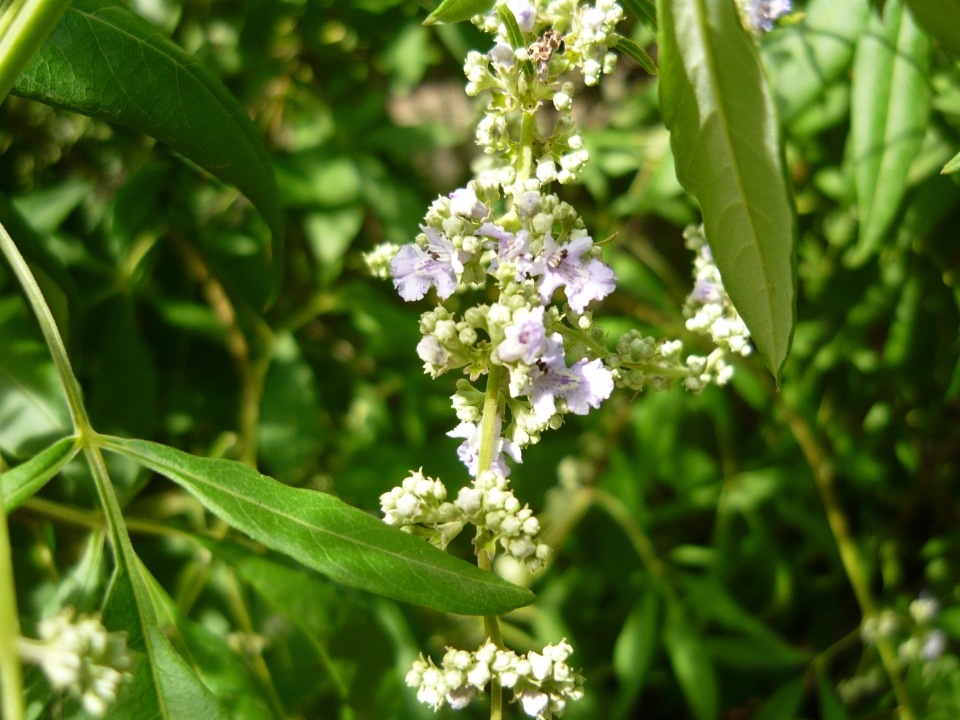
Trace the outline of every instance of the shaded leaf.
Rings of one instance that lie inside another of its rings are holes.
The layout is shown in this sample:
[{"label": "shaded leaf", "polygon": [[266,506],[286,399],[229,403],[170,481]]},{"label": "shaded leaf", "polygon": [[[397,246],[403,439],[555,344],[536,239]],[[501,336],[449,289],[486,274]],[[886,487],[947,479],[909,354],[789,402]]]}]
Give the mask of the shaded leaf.
[{"label": "shaded leaf", "polygon": [[929,118],[930,98],[926,75],[929,70],[930,42],[898,0],[888,3],[883,21],[875,12],[858,44],[855,61],[851,113],[850,140],[854,164],[860,225],[859,240],[849,259],[855,265],[862,263],[875,253],[888,234],[897,215],[906,190],[906,181],[911,165],[921,146]]},{"label": "shaded leaf", "polygon": [[659,635],[658,624],[660,597],[656,591],[648,589],[638,604],[634,607],[620,631],[614,646],[613,665],[617,678],[621,684],[615,713],[615,717],[625,717],[640,691],[650,666]]},{"label": "shaded leaf", "polygon": [[238,462],[200,458],[148,441],[101,438],[104,448],[125,455],[180,484],[199,499],[209,510],[252,538],[344,584],[397,599],[455,613],[474,615],[500,614],[533,601],[534,594],[449,555],[412,536],[395,529],[332,496],[318,492],[286,486]]},{"label": "shaded leaf", "polygon": [[223,181],[239,188],[255,205],[269,225],[273,234],[272,257],[276,260],[282,256],[283,220],[271,162],[258,132],[239,102],[192,56],[167,38],[161,31],[116,0],[74,0],[43,47],[18,80],[13,91],[17,95],[144,132],[164,142]]},{"label": "shaded leaf", "polygon": [[466,21],[478,14],[484,13],[494,6],[496,0],[443,0],[437,9],[430,14],[424,24],[430,25],[434,24],[455,23]]},{"label": "shaded leaf", "polygon": [[318,455],[321,447],[323,430],[320,417],[321,410],[317,379],[311,366],[304,359],[292,334],[281,334],[276,337],[272,362],[265,381],[261,407],[259,433],[259,453],[276,478],[290,484],[301,478],[305,466]]},{"label": "shaded leaf", "polygon": [[795,320],[796,286],[795,254],[796,224],[790,185],[786,176],[775,110],[753,41],[742,27],[734,4],[728,0],[662,0],[659,8],[660,28],[661,108],[665,124],[670,129],[679,182],[700,202],[708,242],[723,278],[724,284],[772,373],[778,377],[789,351]]},{"label": "shaded leaf", "polygon": [[960,59],[960,0],[906,0],[907,4],[919,25],[937,41],[943,49],[956,59]]},{"label": "shaded leaf", "polygon": [[29,460],[0,475],[5,512],[10,513],[38,491],[66,465],[79,452],[79,446],[75,438],[67,437],[58,441]]},{"label": "shaded leaf", "polygon": [[623,53],[637,62],[644,70],[650,74],[655,75],[659,72],[654,62],[643,48],[631,40],[622,36],[616,35],[615,38],[616,43],[615,47]]},{"label": "shaded leaf", "polygon": [[788,682],[782,686],[767,699],[754,715],[753,720],[792,720],[796,717],[803,697],[805,680],[804,675]]},{"label": "shaded leaf", "polygon": [[679,602],[669,598],[666,607],[666,616],[663,631],[664,642],[675,674],[689,706],[697,720],[712,720],[717,717],[719,706],[717,683],[714,671],[699,635],[693,626]]},{"label": "shaded leaf", "polygon": [[657,14],[655,4],[652,0],[623,0],[622,4],[638,19],[642,21],[645,20],[650,22],[656,30],[657,26]]}]

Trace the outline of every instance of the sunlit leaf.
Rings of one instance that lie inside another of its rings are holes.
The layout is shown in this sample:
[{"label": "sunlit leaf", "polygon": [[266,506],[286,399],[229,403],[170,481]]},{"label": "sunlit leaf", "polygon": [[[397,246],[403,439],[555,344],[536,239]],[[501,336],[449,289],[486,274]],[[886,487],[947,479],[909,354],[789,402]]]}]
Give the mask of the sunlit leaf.
[{"label": "sunlit leaf", "polygon": [[930,95],[927,77],[930,59],[930,41],[914,22],[899,0],[892,0],[887,7],[882,21],[875,12],[858,45],[854,68],[850,138],[852,158],[855,165],[856,186],[860,225],[859,241],[849,260],[855,265],[862,263],[875,253],[888,235],[904,196],[907,175],[921,145],[929,118]]},{"label": "sunlit leaf", "polygon": [[771,95],[752,39],[742,27],[734,4],[728,0],[661,0],[659,8],[660,28],[661,108],[665,124],[670,130],[679,181],[700,203],[708,242],[734,304],[750,330],[754,343],[777,378],[789,352],[794,327],[796,295],[795,260],[796,220],[780,142],[778,124]]},{"label": "sunlit leaf", "polygon": [[80,448],[74,437],[67,437],[58,441],[29,460],[3,473],[0,477],[4,507],[7,513],[11,512],[42,488],[54,476],[75,456]]},{"label": "sunlit leaf", "polygon": [[647,72],[652,75],[656,75],[659,72],[654,62],[644,49],[628,38],[621,36],[615,36],[616,43],[615,47],[623,53],[634,60]]},{"label": "sunlit leaf", "polygon": [[445,23],[456,23],[466,21],[475,15],[484,13],[494,6],[495,0],[443,0],[437,9],[432,12],[424,23],[429,25]]},{"label": "sunlit leaf", "polygon": [[238,462],[200,458],[148,441],[103,438],[104,447],[134,460],[180,484],[226,522],[260,542],[344,584],[400,600],[460,614],[481,615],[500,614],[533,601],[533,594],[463,561],[450,556],[411,535],[399,531],[332,496],[310,490],[288,487]]}]

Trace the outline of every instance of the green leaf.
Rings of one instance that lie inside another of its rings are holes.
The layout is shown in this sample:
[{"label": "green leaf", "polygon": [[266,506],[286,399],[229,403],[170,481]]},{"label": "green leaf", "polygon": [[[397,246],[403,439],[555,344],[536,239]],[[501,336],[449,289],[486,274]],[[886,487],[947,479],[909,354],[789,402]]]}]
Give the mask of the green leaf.
[{"label": "green leaf", "polygon": [[707,238],[729,294],[752,335],[754,343],[777,379],[789,352],[795,321],[796,285],[796,218],[772,99],[754,43],[741,24],[734,3],[729,0],[660,0],[660,92],[662,116],[670,132],[679,181],[700,203]]},{"label": "green leaf", "polygon": [[937,41],[944,50],[956,59],[960,59],[960,0],[906,0],[907,4],[919,25]]},{"label": "green leaf", "polygon": [[0,448],[7,456],[17,460],[26,460],[53,442],[70,434],[73,427],[58,374],[34,319],[29,316],[19,295],[0,300]]},{"label": "green leaf", "polygon": [[161,628],[182,657],[186,660],[207,687],[221,702],[232,720],[269,720],[272,716],[266,701],[256,693],[254,680],[239,656],[227,644],[221,637],[183,614],[153,575],[141,566],[141,573],[143,577]]},{"label": "green leaf", "polygon": [[848,720],[849,716],[843,706],[837,698],[832,687],[826,678],[822,673],[818,672],[817,676],[818,684],[818,694],[820,702],[821,716],[824,720]]},{"label": "green leaf", "polygon": [[616,34],[614,37],[616,48],[634,60],[647,72],[652,75],[656,75],[659,72],[654,62],[643,48],[628,38]]},{"label": "green leaf", "polygon": [[227,183],[237,186],[253,202],[269,225],[273,235],[272,254],[275,270],[282,264],[283,218],[270,159],[258,132],[242,106],[198,60],[171,41],[160,30],[116,0],[74,0],[43,47],[18,80],[13,92],[23,97],[141,131],[160,140]]},{"label": "green leaf", "polygon": [[660,596],[654,589],[648,589],[639,603],[634,607],[620,631],[614,647],[613,658],[613,667],[621,686],[618,696],[614,717],[625,717],[643,686],[644,681],[651,664],[658,637],[658,622],[660,602]]},{"label": "green leaf", "polygon": [[719,708],[717,683],[714,671],[699,635],[689,620],[682,606],[677,600],[668,599],[663,636],[672,667],[689,706],[697,720],[714,720],[717,716]]},{"label": "green leaf", "polygon": [[642,21],[649,21],[656,30],[657,27],[657,14],[655,5],[652,0],[623,0],[622,4],[638,19]]},{"label": "green leaf", "polygon": [[323,437],[319,391],[317,380],[312,367],[305,361],[293,335],[288,333],[277,334],[274,345],[273,359],[265,381],[261,406],[259,433],[259,453],[276,479],[293,484],[304,479],[304,472],[319,453]]},{"label": "green leaf", "polygon": [[203,541],[204,545],[219,558],[233,567],[241,578],[248,583],[278,612],[290,620],[304,635],[312,645],[327,673],[344,699],[348,694],[348,689],[327,652],[325,638],[331,634],[333,622],[331,615],[338,599],[336,591],[332,585],[324,582],[299,568],[289,566],[252,553],[232,544]]},{"label": "green leaf", "polygon": [[159,444],[138,440],[102,437],[103,447],[128,457],[180,484],[226,522],[268,547],[282,553],[342,583],[385,596],[449,612],[470,615],[497,615],[532,602],[534,594],[451,556],[410,535],[397,530],[328,494],[288,487],[238,462],[199,458]]},{"label": "green leaf", "polygon": [[872,14],[867,30],[860,39],[855,57],[851,115],[851,129],[849,139],[854,164],[860,225],[859,240],[848,260],[856,266],[874,255],[887,236],[898,213],[906,190],[906,181],[911,165],[921,146],[929,118],[930,96],[927,79],[930,60],[930,42],[898,0],[888,3],[883,21],[877,14]]},{"label": "green leaf", "polygon": [[438,8],[430,14],[424,23],[426,25],[456,23],[470,20],[475,15],[484,13],[494,6],[496,0],[443,0]]},{"label": "green leaf", "polygon": [[102,621],[110,631],[126,631],[133,662],[130,671],[133,675],[133,681],[121,691],[116,704],[107,715],[108,720],[142,720],[146,718],[160,718],[164,720],[228,720],[218,702],[187,663],[177,653],[160,627],[140,561],[132,547],[116,497],[97,448],[87,448],[86,453],[94,475],[109,528],[116,566],[102,611]]},{"label": "green leaf", "polygon": [[522,33],[517,22],[516,17],[510,9],[505,5],[499,5],[496,10],[497,15],[507,30],[507,36],[512,47],[519,48],[525,45]]},{"label": "green leaf", "polygon": [[786,123],[791,122],[827,91],[830,86],[842,77],[852,62],[857,41],[869,16],[869,0],[812,0],[807,6],[804,18],[800,23],[780,29],[761,45],[761,54],[769,70],[780,117]]},{"label": "green leaf", "polygon": [[29,460],[1,474],[0,481],[5,511],[10,513],[38,491],[70,461],[74,458],[80,449],[75,437],[67,437],[58,441]]},{"label": "green leaf", "polygon": [[951,174],[955,173],[960,170],[960,153],[959,153],[951,159],[944,167],[941,172],[941,174]]},{"label": "green leaf", "polygon": [[801,676],[788,682],[782,686],[761,705],[752,720],[793,720],[797,715],[804,693],[805,676]]}]

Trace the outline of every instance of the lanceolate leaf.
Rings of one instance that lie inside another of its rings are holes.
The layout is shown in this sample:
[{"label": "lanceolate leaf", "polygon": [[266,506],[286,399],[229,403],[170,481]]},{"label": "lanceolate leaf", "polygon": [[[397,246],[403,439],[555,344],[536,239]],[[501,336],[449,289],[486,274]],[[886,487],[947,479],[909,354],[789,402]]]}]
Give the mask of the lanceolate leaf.
[{"label": "lanceolate leaf", "polygon": [[644,21],[649,21],[655,29],[657,26],[657,13],[653,0],[623,0],[622,4],[638,19]]},{"label": "lanceolate leaf", "polygon": [[660,604],[660,594],[651,587],[631,612],[618,635],[613,654],[613,667],[621,686],[615,713],[618,718],[626,717],[630,709],[641,689],[652,660],[659,636],[658,629],[658,620]]},{"label": "lanceolate leaf", "polygon": [[463,561],[447,555],[419,539],[395,529],[328,494],[288,487],[238,462],[199,458],[168,447],[145,441],[103,437],[103,447],[122,454],[175,481],[198,498],[212,512],[261,543],[347,585],[396,599],[455,613],[474,615],[500,614],[532,602],[533,594]]},{"label": "lanceolate leaf", "polygon": [[192,56],[167,38],[163,32],[116,0],[74,0],[43,47],[18,80],[12,92],[20,96],[137,130],[157,138],[227,183],[235,185],[253,202],[271,228],[273,239],[272,255],[278,267],[283,235],[283,218],[270,160],[258,132],[237,99]]},{"label": "lanceolate leaf", "polygon": [[228,720],[218,702],[183,658],[178,655],[161,629],[141,569],[141,565],[128,536],[121,511],[98,449],[94,448],[87,451],[109,529],[116,567],[104,604],[102,615],[104,624],[110,631],[126,631],[133,660],[132,668],[133,682],[121,691],[117,703],[107,716],[109,720],[142,720],[146,718],[165,720]]},{"label": "lanceolate leaf", "polygon": [[425,25],[455,23],[466,21],[476,15],[488,11],[494,4],[496,0],[443,0],[440,5],[427,19]]},{"label": "lanceolate leaf", "polygon": [[664,120],[670,131],[679,182],[700,201],[706,236],[729,293],[772,373],[778,377],[791,343],[795,318],[796,284],[795,257],[796,222],[790,186],[786,175],[774,105],[753,41],[742,27],[732,0],[661,0],[659,7],[660,33],[661,107]]},{"label": "lanceolate leaf", "polygon": [[621,52],[635,60],[644,70],[653,75],[658,74],[658,70],[654,62],[642,47],[638,45],[631,40],[622,36],[616,36],[616,46]]},{"label": "lanceolate leaf", "polygon": [[850,259],[855,265],[864,262],[878,249],[890,230],[905,194],[907,175],[921,145],[929,117],[930,102],[927,78],[930,59],[930,42],[914,22],[900,0],[892,0],[887,4],[883,21],[875,12],[858,45],[854,68],[850,139],[855,167],[857,201],[860,218],[859,242]]},{"label": "lanceolate leaf", "polygon": [[38,491],[68,463],[78,452],[79,446],[75,438],[69,436],[57,442],[26,462],[0,475],[0,484],[2,484],[2,494],[5,511],[10,513]]},{"label": "lanceolate leaf", "polygon": [[960,0],[907,0],[907,5],[912,12],[916,20],[940,45],[947,52],[955,58],[960,59]]},{"label": "lanceolate leaf", "polygon": [[672,599],[667,602],[665,623],[663,631],[664,642],[675,674],[694,716],[699,720],[713,720],[717,715],[719,707],[717,683],[714,671],[699,635],[687,616],[683,608],[677,600]]}]

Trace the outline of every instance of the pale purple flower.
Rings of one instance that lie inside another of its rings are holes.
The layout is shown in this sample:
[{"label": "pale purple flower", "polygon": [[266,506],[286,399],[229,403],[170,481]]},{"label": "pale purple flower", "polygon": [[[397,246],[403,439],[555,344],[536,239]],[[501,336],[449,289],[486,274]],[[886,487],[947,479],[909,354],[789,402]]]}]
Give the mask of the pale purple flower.
[{"label": "pale purple flower", "polygon": [[546,421],[556,413],[556,398],[565,398],[569,411],[578,415],[587,415],[590,408],[599,408],[600,404],[611,395],[614,385],[613,377],[599,359],[588,361],[582,358],[569,368],[566,367],[562,346],[562,338],[558,333],[548,339],[549,347],[541,359],[536,362],[530,373],[531,382],[524,392],[530,396],[534,413],[539,420]]},{"label": "pale purple flower", "polygon": [[497,354],[502,362],[512,362],[521,361],[528,365],[532,365],[548,348],[546,333],[544,326],[544,308],[540,306],[531,311],[522,309],[515,313],[513,324],[509,325],[504,329],[505,339],[497,346]]},{"label": "pale purple flower", "polygon": [[582,313],[588,303],[592,300],[601,300],[615,290],[615,276],[613,270],[599,259],[593,258],[585,265],[581,257],[592,247],[592,239],[588,237],[579,237],[559,247],[549,232],[545,237],[543,250],[531,265],[528,272],[533,276],[541,276],[540,294],[543,301],[548,302],[558,287],[565,286],[566,299],[575,312]]},{"label": "pale purple flower", "polygon": [[715,284],[701,279],[697,279],[690,297],[694,300],[703,304],[722,302],[723,298],[720,288]]},{"label": "pale purple flower", "polygon": [[408,302],[422,299],[432,284],[436,286],[439,297],[445,299],[452,295],[457,285],[457,273],[462,273],[463,267],[456,248],[443,234],[431,227],[420,226],[428,238],[428,244],[425,250],[416,244],[404,245],[390,262],[395,287],[403,299]]},{"label": "pale purple flower", "polygon": [[491,270],[496,271],[500,263],[515,261],[517,265],[519,282],[531,263],[531,259],[529,254],[531,239],[530,233],[523,229],[515,235],[492,223],[485,223],[475,232],[477,236],[489,237],[497,241],[496,249],[497,255],[491,265]]},{"label": "pale purple flower", "polygon": [[498,43],[489,51],[488,55],[492,61],[501,68],[505,69],[509,69],[513,68],[515,63],[514,50],[509,44],[503,43]]},{"label": "pale purple flower", "polygon": [[450,198],[451,201],[450,208],[452,214],[476,220],[481,220],[486,217],[489,211],[487,207],[478,198],[474,190],[467,188],[462,188],[451,193]]},{"label": "pale purple flower", "polygon": [[[470,475],[476,477],[479,466],[479,455],[482,432],[482,423],[463,422],[453,430],[447,433],[449,437],[465,439],[458,449],[458,456],[467,467]],[[503,439],[500,434],[502,419],[498,414],[496,419],[494,444],[491,469],[504,477],[509,477],[510,469],[503,456],[504,453],[518,463],[522,462],[520,448],[511,441]]]},{"label": "pale purple flower", "polygon": [[747,11],[751,22],[754,27],[768,32],[771,31],[776,20],[790,12],[792,8],[791,4],[791,0],[750,0]]},{"label": "pale purple flower", "polygon": [[529,0],[508,0],[508,7],[514,15],[521,31],[525,33],[529,33],[533,31],[536,23],[537,14],[534,5]]}]

